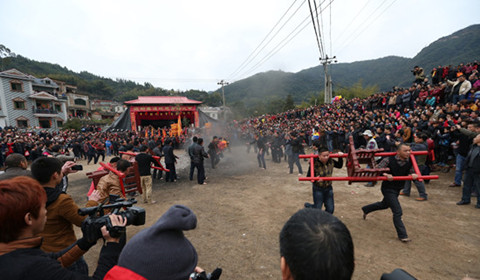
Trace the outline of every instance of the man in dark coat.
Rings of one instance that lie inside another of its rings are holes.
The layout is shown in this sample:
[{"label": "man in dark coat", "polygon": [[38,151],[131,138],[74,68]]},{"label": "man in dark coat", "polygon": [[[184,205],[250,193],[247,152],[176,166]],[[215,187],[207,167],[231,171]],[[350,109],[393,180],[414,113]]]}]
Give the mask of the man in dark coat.
[{"label": "man in dark coat", "polygon": [[476,208],[480,209],[480,154],[480,134],[477,134],[473,140],[473,144],[467,155],[465,162],[465,173],[462,197],[461,201],[458,202],[457,205],[465,205],[470,204],[472,190],[476,190],[478,194]]},{"label": "man in dark coat", "polygon": [[208,147],[208,151],[211,162],[212,169],[216,168],[215,167],[218,163],[220,161],[218,153],[218,145],[217,147],[218,142],[218,138],[217,136],[213,136],[213,138],[211,142],[209,143]]},{"label": "man in dark coat", "polygon": [[192,139],[192,143],[188,148],[188,154],[190,158],[191,162],[190,166],[189,179],[191,182],[193,179],[193,175],[195,167],[194,161],[194,157],[193,153],[198,140],[197,136],[194,136]]},{"label": "man in dark coat", "polygon": [[156,160],[153,159],[152,155],[147,153],[148,148],[145,144],[140,147],[140,153],[136,155],[135,159],[138,163],[138,169],[140,177],[141,184],[142,190],[143,202],[153,204],[157,202],[152,200],[152,178],[150,170],[151,170],[151,163],[158,167],[160,167]]},{"label": "man in dark coat", "polygon": [[390,208],[393,214],[393,220],[399,240],[403,242],[407,242],[411,241],[408,237],[405,227],[402,220],[402,209],[398,197],[400,192],[404,186],[404,181],[393,181],[393,176],[406,176],[411,172],[412,179],[416,180],[418,176],[414,173],[410,159],[411,149],[408,145],[402,143],[398,146],[397,153],[395,156],[384,158],[379,164],[377,168],[381,168],[390,167],[390,174],[383,174],[387,177],[387,181],[382,182],[381,190],[383,195],[383,200],[363,207],[362,208],[364,220],[368,214],[374,211]]},{"label": "man in dark coat", "polygon": [[198,184],[207,184],[204,181],[206,177],[205,175],[204,162],[204,158],[208,158],[209,156],[205,151],[203,145],[203,138],[198,138],[196,144],[194,145],[192,154],[193,156],[193,160],[192,160],[194,165],[197,169],[197,180]]},{"label": "man in dark coat", "polygon": [[178,158],[173,152],[172,140],[168,138],[165,142],[165,146],[164,146],[162,151],[164,155],[165,165],[166,165],[166,169],[169,169],[169,172],[166,172],[166,176],[165,181],[168,182],[176,182],[177,177],[176,172],[175,165],[177,157]]}]

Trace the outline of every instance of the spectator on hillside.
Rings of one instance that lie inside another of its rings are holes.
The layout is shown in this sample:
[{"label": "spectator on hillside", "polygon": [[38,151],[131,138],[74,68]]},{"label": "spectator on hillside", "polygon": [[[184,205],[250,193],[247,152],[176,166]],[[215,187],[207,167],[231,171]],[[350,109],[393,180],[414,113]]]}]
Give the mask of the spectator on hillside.
[{"label": "spectator on hillside", "polygon": [[419,84],[423,83],[423,82],[425,78],[425,74],[423,68],[419,67],[420,66],[415,66],[413,70],[412,69],[412,73],[415,77],[414,83]]},{"label": "spectator on hillside", "polygon": [[466,80],[466,78],[464,74],[460,74],[460,75],[455,82],[448,80],[447,81],[448,84],[452,86],[452,93],[453,103],[455,104],[462,100],[466,99],[469,92],[472,86],[470,82],[471,81]]}]

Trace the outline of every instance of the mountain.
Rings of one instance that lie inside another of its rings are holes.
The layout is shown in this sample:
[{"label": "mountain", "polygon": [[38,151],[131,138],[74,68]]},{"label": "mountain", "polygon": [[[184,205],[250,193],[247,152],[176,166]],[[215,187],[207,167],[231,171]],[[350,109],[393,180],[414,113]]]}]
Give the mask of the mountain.
[{"label": "mountain", "polygon": [[[427,76],[436,65],[457,65],[464,62],[472,62],[480,57],[480,24],[470,26],[445,37],[440,38],[423,49],[413,58],[390,56],[377,59],[347,63],[331,64],[331,72],[334,90],[349,88],[360,81],[362,86],[372,89],[388,90],[395,86],[406,87],[412,83],[413,77],[410,71],[416,64],[423,67]],[[78,91],[96,98],[124,101],[147,95],[181,95],[201,101],[210,106],[222,105],[221,87],[212,93],[200,90],[178,91],[168,90],[154,86],[148,83],[142,84],[126,80],[104,78],[85,71],[77,73],[59,65],[45,62],[40,62],[12,53],[6,46],[0,45],[0,70],[15,68],[22,72],[36,76],[61,80],[78,87]],[[324,80],[323,66],[317,66],[294,73],[290,73],[279,71],[270,71],[256,74],[247,78],[230,84],[225,87],[225,95],[227,103],[243,115],[283,110],[282,103],[290,94],[296,104],[319,97],[319,93],[323,92]]]},{"label": "mountain", "polygon": [[[423,49],[413,58],[390,56],[372,60],[335,64],[331,65],[331,73],[334,89],[350,87],[361,80],[363,86],[377,86],[382,91],[390,89],[394,86],[406,87],[412,84],[413,76],[410,70],[417,65],[424,68],[427,76],[433,68],[439,65],[451,65],[455,66],[461,63],[472,62],[480,58],[480,24],[471,26],[439,39]],[[267,103],[270,98],[285,98],[289,93],[297,104],[307,100],[313,95],[317,95],[324,89],[324,75],[322,65],[307,69],[294,73],[289,73],[278,71],[271,71],[257,74],[243,80],[232,83],[225,87],[225,97],[231,105],[242,101],[245,106],[254,106],[261,102]]]}]

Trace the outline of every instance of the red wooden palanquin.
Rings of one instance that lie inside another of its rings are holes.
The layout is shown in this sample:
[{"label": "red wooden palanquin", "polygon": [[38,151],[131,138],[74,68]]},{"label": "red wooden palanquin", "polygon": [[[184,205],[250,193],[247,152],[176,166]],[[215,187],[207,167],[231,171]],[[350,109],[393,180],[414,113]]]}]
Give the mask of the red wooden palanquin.
[{"label": "red wooden palanquin", "polygon": [[[396,155],[396,152],[383,152],[383,149],[378,149],[370,150],[362,149],[356,150],[354,146],[353,137],[349,136],[349,150],[348,154],[338,155],[340,154],[330,154],[331,158],[346,157],[347,159],[347,177],[314,177],[314,159],[319,156],[314,154],[306,155],[299,155],[300,158],[310,158],[310,177],[300,177],[298,181],[309,181],[313,182],[321,180],[324,181],[346,181],[350,184],[354,182],[361,182],[382,181],[387,180],[387,177],[382,175],[385,173],[389,173],[389,168],[378,168],[374,157],[384,157]],[[422,175],[418,167],[415,157],[415,155],[427,155],[429,151],[412,151],[410,157],[415,173],[418,177],[417,180],[421,181],[425,180],[438,179],[438,175]],[[413,180],[411,175],[407,176],[393,176],[393,181],[402,180]],[[368,164],[370,168],[363,168],[360,164]]]},{"label": "red wooden palanquin", "polygon": [[110,172],[114,173],[118,176],[123,196],[126,196],[126,193],[136,192],[138,191],[141,195],[143,192],[141,186],[140,180],[140,176],[138,170],[138,162],[133,162],[131,166],[127,169],[125,173],[119,171],[113,168],[109,165],[104,163],[100,163],[104,170],[95,171],[87,173],[88,178],[92,179],[95,189],[97,189],[98,181],[99,183],[100,178],[106,175]]}]

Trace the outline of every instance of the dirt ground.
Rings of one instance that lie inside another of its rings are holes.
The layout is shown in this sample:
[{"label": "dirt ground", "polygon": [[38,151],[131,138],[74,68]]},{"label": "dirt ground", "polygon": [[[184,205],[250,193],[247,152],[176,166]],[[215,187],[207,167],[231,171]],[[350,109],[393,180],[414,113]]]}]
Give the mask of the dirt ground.
[{"label": "dirt ground", "polygon": [[[209,160],[205,162],[208,185],[200,185],[188,180],[188,169],[189,163],[184,150],[175,150],[176,154],[181,157],[176,169],[180,177],[176,183],[166,183],[162,181],[153,181],[153,198],[159,203],[150,205],[139,202],[138,206],[146,208],[147,220],[144,226],[129,226],[127,235],[131,237],[142,229],[151,225],[173,204],[182,204],[191,208],[198,217],[198,225],[196,229],[185,233],[198,251],[200,266],[210,272],[217,267],[223,268],[222,279],[281,279],[278,237],[282,226],[291,215],[303,207],[305,201],[312,202],[311,183],[299,182],[297,172],[289,175],[286,162],[275,163],[267,156],[267,170],[259,169],[254,152],[247,154],[245,147],[234,147],[231,152],[226,152],[217,169],[211,170]],[[350,185],[345,182],[334,182],[335,213],[349,228],[354,241],[356,268],[352,279],[380,279],[381,274],[401,267],[419,279],[460,279],[465,276],[480,278],[480,210],[474,207],[477,198],[472,198],[472,205],[459,206],[455,204],[461,198],[461,188],[450,188],[454,172],[438,174],[441,178],[427,185],[428,201],[422,202],[416,201],[416,188],[412,187],[412,197],[399,197],[404,212],[403,219],[412,242],[405,244],[397,240],[390,209],[369,214],[366,220],[362,219],[361,206],[381,200],[380,186],[368,188],[359,183]],[[70,186],[68,191],[80,206],[86,203],[86,193],[90,184],[84,173],[97,169],[98,165],[88,165],[82,160],[85,171],[70,175]],[[96,245],[85,255],[92,273],[95,269],[100,245]],[[342,170],[335,169],[335,175],[344,176],[346,172],[345,166]],[[307,168],[307,162],[302,161],[303,170]]]}]

